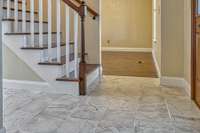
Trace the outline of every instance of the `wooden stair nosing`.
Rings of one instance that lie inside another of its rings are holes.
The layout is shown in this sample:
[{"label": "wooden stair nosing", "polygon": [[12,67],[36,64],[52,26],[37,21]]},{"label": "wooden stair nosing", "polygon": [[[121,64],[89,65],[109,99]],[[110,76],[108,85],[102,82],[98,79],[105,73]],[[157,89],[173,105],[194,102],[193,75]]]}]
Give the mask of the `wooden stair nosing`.
[{"label": "wooden stair nosing", "polygon": [[[36,46],[34,47],[29,46],[27,47],[21,47],[22,50],[41,50],[48,49],[48,45],[46,44],[44,45],[43,46],[43,47]],[[58,47],[57,46],[57,44],[56,43],[52,43],[52,48]],[[66,44],[62,42],[61,45],[61,46],[65,46]],[[70,42],[70,45],[74,45],[74,42]]]},{"label": "wooden stair nosing", "polygon": [[[16,10],[14,8],[10,8],[11,12],[12,11]],[[31,11],[30,10],[26,10],[26,13],[30,13]],[[18,9],[18,12],[22,12],[22,9]],[[3,9],[6,10],[7,10],[7,7],[4,6]],[[34,14],[38,14],[38,12],[36,11],[34,11]]]},{"label": "wooden stair nosing", "polygon": [[[15,21],[15,19],[13,18],[6,18],[2,19],[2,21]],[[39,23],[39,21],[38,20],[34,20],[34,23]],[[22,19],[18,19],[18,22],[22,22],[23,20]],[[49,23],[47,21],[43,21],[43,23]],[[26,22],[30,22],[30,20],[26,20]]]},{"label": "wooden stair nosing", "polygon": [[[16,32],[14,33],[4,33],[4,35],[31,35],[31,32],[17,32],[19,33]],[[38,35],[39,35],[39,32],[36,32],[33,34]],[[51,34],[56,34],[58,32],[51,32]],[[43,34],[48,34],[48,32],[43,32]]]},{"label": "wooden stair nosing", "polygon": [[57,80],[55,81],[60,81],[73,82],[79,82],[79,79],[73,78],[68,78],[65,76],[64,76],[60,78],[55,79]]}]

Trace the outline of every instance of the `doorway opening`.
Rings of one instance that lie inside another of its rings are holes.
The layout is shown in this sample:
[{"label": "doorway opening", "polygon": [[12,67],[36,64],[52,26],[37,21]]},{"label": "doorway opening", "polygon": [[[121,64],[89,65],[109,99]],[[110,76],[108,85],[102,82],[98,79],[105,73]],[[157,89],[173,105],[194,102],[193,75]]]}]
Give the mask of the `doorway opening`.
[{"label": "doorway opening", "polygon": [[101,49],[103,72],[104,75],[130,76],[143,77],[151,77],[155,78],[159,77],[159,64],[160,57],[155,54],[160,54],[158,44],[157,23],[158,10],[157,0],[101,0],[101,45],[102,43]]}]

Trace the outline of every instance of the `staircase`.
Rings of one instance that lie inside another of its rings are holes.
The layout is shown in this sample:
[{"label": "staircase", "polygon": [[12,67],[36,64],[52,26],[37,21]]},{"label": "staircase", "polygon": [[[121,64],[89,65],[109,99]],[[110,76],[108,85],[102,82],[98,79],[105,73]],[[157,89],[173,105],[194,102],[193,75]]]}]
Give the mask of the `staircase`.
[{"label": "staircase", "polygon": [[[98,64],[87,64],[85,57],[90,56],[85,51],[85,19],[87,13],[91,15],[95,22],[98,14],[87,5],[83,2],[79,0],[56,0],[56,17],[52,19],[52,0],[48,0],[47,5],[44,5],[44,0],[38,0],[38,10],[35,10],[35,0],[3,0],[3,18],[2,23],[3,39],[3,43],[5,47],[7,47],[21,59],[25,63],[40,77],[49,84],[49,90],[60,93],[75,95],[86,95],[89,87],[91,85],[98,79],[100,73]],[[61,5],[64,4],[65,18],[61,18]],[[53,31],[52,24],[53,19],[56,21],[56,31]],[[60,27],[64,19],[65,21],[65,27]],[[48,10],[47,16],[44,16],[44,10]],[[44,21],[44,17],[48,17],[46,21]],[[72,21],[69,19],[73,19],[73,24],[69,23]],[[69,15],[73,13],[73,17]]]}]

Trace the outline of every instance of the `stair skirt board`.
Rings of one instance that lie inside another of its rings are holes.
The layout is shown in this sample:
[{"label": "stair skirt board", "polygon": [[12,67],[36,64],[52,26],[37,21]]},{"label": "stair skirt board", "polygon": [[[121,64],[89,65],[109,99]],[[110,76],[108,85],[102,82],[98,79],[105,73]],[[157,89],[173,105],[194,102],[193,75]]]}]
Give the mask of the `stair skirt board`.
[{"label": "stair skirt board", "polygon": [[[75,96],[79,96],[79,82],[67,82],[53,81],[48,83],[48,82],[31,81],[17,80],[3,79],[3,88],[5,89],[9,88],[18,89],[24,89],[33,91],[40,91],[48,93],[61,94],[66,94]],[[100,80],[99,71],[100,73],[99,68],[91,72],[87,77],[87,94],[88,94],[95,89],[95,87],[94,85],[98,84]],[[95,84],[93,83],[96,82]]]}]

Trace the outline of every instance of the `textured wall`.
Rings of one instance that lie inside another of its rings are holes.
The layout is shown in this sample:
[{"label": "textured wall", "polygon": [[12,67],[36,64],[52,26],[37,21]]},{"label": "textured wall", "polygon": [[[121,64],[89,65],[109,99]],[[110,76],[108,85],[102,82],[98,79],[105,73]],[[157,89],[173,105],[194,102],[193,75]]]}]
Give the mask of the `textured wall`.
[{"label": "textured wall", "polygon": [[102,45],[108,47],[123,47],[142,48],[151,48],[152,46],[152,0],[102,0]]},{"label": "textured wall", "polygon": [[161,70],[162,76],[177,77],[183,77],[184,73],[184,24],[184,1],[182,0],[161,0],[161,20],[162,27],[161,31],[162,49],[161,47],[162,55],[161,59],[162,63],[161,66]]}]

